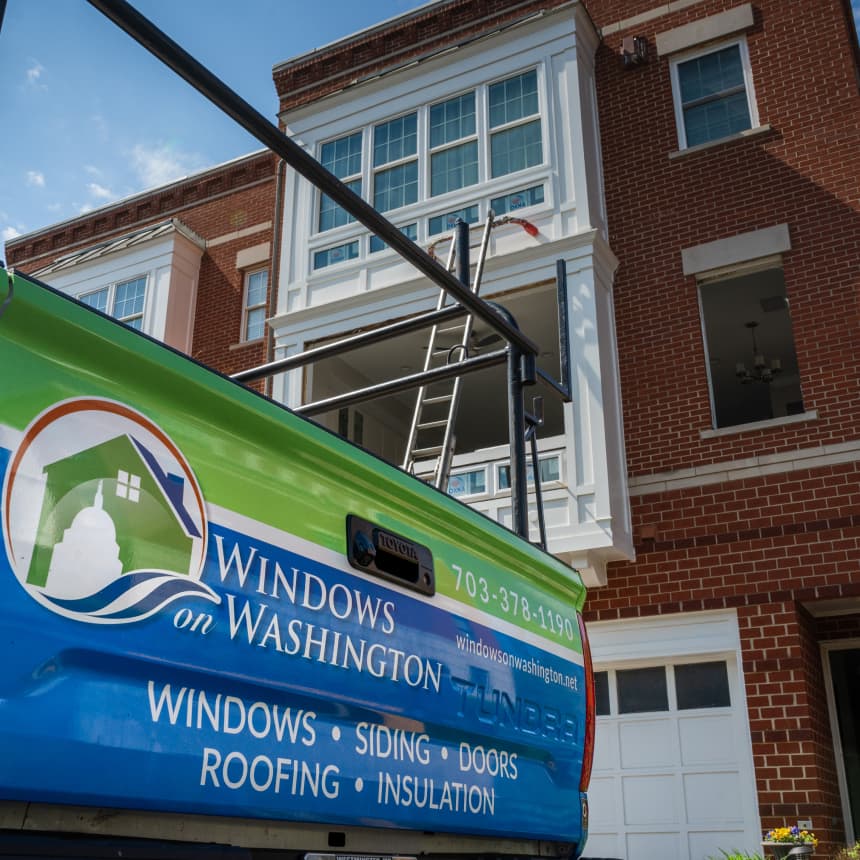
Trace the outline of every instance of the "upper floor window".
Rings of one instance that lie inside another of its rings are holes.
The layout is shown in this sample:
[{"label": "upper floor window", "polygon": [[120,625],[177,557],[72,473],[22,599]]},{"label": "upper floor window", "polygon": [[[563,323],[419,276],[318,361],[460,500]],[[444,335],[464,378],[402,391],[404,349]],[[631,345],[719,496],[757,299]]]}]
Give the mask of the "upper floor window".
[{"label": "upper floor window", "polygon": [[757,123],[748,52],[745,39],[740,39],[729,44],[673,60],[671,70],[676,117],[681,149],[718,140],[751,128]]},{"label": "upper floor window", "polygon": [[699,288],[708,362],[715,427],[720,428],[803,413],[804,409],[792,326],[782,268],[770,268],[700,282]]},{"label": "upper floor window", "polygon": [[[320,162],[382,212],[388,212],[543,164],[543,137],[537,69],[532,70],[475,88],[442,101],[430,103],[406,114],[376,124],[364,132],[357,131],[320,145]],[[334,229],[355,220],[323,193],[319,195],[318,232]],[[472,205],[472,200],[449,201],[434,212],[422,213],[419,236],[431,235],[457,205]],[[512,189],[499,187],[497,192],[506,194]],[[314,259],[314,268],[324,261]]]},{"label": "upper floor window", "polygon": [[471,92],[430,107],[430,195],[434,196],[478,183],[478,145],[476,132],[475,93]]},{"label": "upper floor window", "polygon": [[418,198],[417,113],[413,113],[375,126],[373,144],[374,194],[373,192],[374,208],[381,212],[395,209],[415,202]]},{"label": "upper floor window", "polygon": [[266,302],[268,283],[268,271],[265,269],[248,273],[245,277],[245,290],[243,314],[243,340],[248,341],[262,338],[265,332]]},{"label": "upper floor window", "polygon": [[495,178],[542,163],[542,140],[536,70],[494,84],[489,87],[489,124],[492,131],[490,138],[491,146],[491,176]]},{"label": "upper floor window", "polygon": [[130,280],[124,281],[79,296],[81,302],[112,316],[129,326],[138,330],[142,330],[146,295],[146,286],[147,280],[144,275]]},{"label": "upper floor window", "polygon": [[[324,144],[321,149],[320,163],[347,185],[351,190],[360,195],[362,191],[362,132],[352,134]],[[355,220],[355,219],[325,194],[321,194],[319,217],[319,230],[324,231]]]}]

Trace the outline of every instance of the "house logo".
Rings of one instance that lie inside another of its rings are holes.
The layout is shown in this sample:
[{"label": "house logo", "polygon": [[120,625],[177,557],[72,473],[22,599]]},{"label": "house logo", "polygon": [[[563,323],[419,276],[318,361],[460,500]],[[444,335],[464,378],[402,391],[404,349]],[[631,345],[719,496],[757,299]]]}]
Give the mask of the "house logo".
[{"label": "house logo", "polygon": [[32,421],[10,461],[3,488],[3,532],[7,555],[18,581],[31,597],[58,615],[93,623],[129,623],[151,616],[180,597],[196,596],[219,603],[221,598],[201,580],[206,554],[207,526],[203,495],[188,462],[170,438],[147,417],[119,402],[95,398],[79,398],[55,404]]}]

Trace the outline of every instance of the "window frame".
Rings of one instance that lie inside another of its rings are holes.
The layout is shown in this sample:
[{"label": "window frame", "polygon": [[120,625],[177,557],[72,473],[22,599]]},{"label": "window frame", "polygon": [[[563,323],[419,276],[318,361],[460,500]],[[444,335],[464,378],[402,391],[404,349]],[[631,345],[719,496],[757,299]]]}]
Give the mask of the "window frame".
[{"label": "window frame", "polygon": [[[75,296],[78,301],[96,310],[100,310],[84,300],[99,293],[106,292],[107,296],[103,313],[131,328],[140,331],[146,331],[146,323],[150,292],[150,279],[148,274],[140,274],[115,281],[103,286],[83,292]],[[121,287],[142,280],[144,284],[143,303],[139,312],[121,317],[115,315],[117,290]],[[140,327],[132,325],[135,320],[140,320]]]},{"label": "window frame", "polygon": [[[243,279],[242,325],[240,342],[245,343],[251,343],[264,338],[266,333],[265,316],[269,286],[269,273],[268,266],[250,269],[244,272]],[[253,305],[249,304],[250,286],[251,277],[264,273],[266,282],[262,302]],[[264,310],[264,316],[262,332],[259,336],[249,337],[249,324],[251,312],[260,310]]]},{"label": "window frame", "polygon": [[[679,150],[710,146],[731,138],[738,134],[747,132],[760,126],[748,46],[745,35],[741,34],[733,38],[709,44],[704,47],[698,47],[672,57],[670,61],[670,77]],[[687,135],[678,68],[683,64],[720,51],[738,45],[744,83],[744,88],[750,120],[750,127],[742,132],[734,132],[724,136],[707,140],[690,146],[687,142]]]}]

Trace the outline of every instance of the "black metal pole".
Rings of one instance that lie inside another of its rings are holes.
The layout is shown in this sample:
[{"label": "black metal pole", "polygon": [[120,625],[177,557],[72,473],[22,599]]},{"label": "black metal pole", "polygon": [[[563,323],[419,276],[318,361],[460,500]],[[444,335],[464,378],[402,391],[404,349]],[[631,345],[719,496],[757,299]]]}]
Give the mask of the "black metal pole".
[{"label": "black metal pole", "polygon": [[320,360],[336,356],[346,352],[405,334],[462,316],[466,311],[461,305],[451,305],[441,309],[428,312],[424,314],[344,338],[330,344],[306,350],[299,354],[268,362],[262,365],[232,374],[230,378],[238,382],[250,382],[279,373],[299,368]]},{"label": "black metal pole", "polygon": [[483,301],[461,285],[455,277],[408,238],[369,204],[356,194],[224,83],[124,0],[88,0],[88,2],[164,63],[272,151],[341,206],[358,221],[393,248],[405,259],[510,342],[516,343],[521,352],[537,356],[539,349],[534,343],[506,321],[500,319]]},{"label": "black metal pole", "polygon": [[523,399],[522,354],[515,344],[509,344],[508,349],[508,400],[509,434],[511,449],[511,461],[510,465],[511,479],[512,520],[513,530],[527,541],[529,541],[527,484],[526,471],[525,425],[525,413]]},{"label": "black metal pole", "polygon": [[407,390],[460,376],[504,363],[507,357],[507,350],[500,350],[483,354],[457,362],[384,382],[322,400],[295,407],[290,410],[299,415],[311,416]]}]

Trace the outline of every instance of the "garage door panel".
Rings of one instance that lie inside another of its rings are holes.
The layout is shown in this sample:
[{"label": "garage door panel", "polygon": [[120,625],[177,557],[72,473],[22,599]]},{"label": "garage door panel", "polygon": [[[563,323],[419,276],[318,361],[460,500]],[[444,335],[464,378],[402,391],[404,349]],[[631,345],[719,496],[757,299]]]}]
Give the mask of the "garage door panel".
[{"label": "garage door panel", "polygon": [[684,792],[686,803],[688,824],[730,823],[743,824],[742,788],[738,771],[717,773],[687,773],[683,775]]},{"label": "garage door panel", "polygon": [[598,720],[596,725],[593,772],[599,772],[603,770],[617,770],[619,766],[619,758],[617,725],[613,722],[605,722]]},{"label": "garage door panel", "polygon": [[620,768],[625,770],[676,765],[677,761],[675,730],[671,721],[662,717],[654,720],[637,720],[621,723],[619,727],[620,741]]},{"label": "garage door panel", "polygon": [[621,846],[618,833],[599,833],[601,834],[589,833],[585,847],[584,856],[596,858],[618,858],[623,856],[620,850]]},{"label": "garage door panel", "polygon": [[743,830],[721,829],[712,831],[693,831],[688,834],[689,856],[691,860],[710,860],[718,854],[713,847],[718,844],[726,852],[741,851],[760,851],[760,846],[749,847]]},{"label": "garage door panel", "polygon": [[645,833],[627,832],[627,851],[626,856],[632,860],[665,860],[680,857],[680,836],[679,832]]},{"label": "garage door panel", "polygon": [[613,829],[614,823],[618,820],[619,810],[617,795],[617,781],[612,777],[592,777],[588,793],[589,803],[590,825],[591,829]]},{"label": "garage door panel", "polygon": [[679,728],[682,765],[718,765],[734,762],[737,756],[734,733],[733,718],[731,713],[709,716],[679,717]]},{"label": "garage door panel", "polygon": [[674,774],[661,775],[625,776],[622,780],[624,819],[626,825],[653,825],[678,824],[680,820],[677,792],[678,782]]}]

